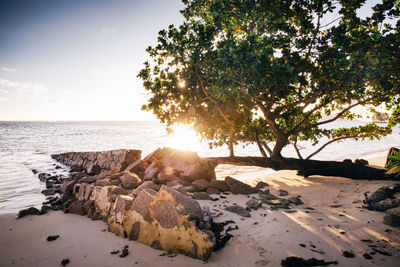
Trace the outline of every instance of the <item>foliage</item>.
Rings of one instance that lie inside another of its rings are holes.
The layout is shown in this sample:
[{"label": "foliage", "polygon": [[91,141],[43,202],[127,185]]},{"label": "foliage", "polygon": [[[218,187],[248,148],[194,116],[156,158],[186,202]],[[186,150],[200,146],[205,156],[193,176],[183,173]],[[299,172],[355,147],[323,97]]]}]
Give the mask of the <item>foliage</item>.
[{"label": "foliage", "polygon": [[388,158],[390,161],[390,162],[387,168],[388,169],[387,174],[396,174],[396,173],[400,174],[400,151],[396,152],[393,155],[388,157]]},{"label": "foliage", "polygon": [[[143,109],[152,111],[164,124],[184,123],[191,126],[213,145],[243,142],[257,142],[261,150],[267,149],[269,156],[279,158],[283,147],[292,143],[301,158],[297,143],[311,140],[315,146],[322,140],[328,138],[330,143],[348,138],[363,139],[377,139],[390,133],[392,128],[400,122],[400,20],[400,4],[398,0],[386,0],[373,6],[368,16],[361,18],[357,13],[366,1],[295,0],[182,0],[186,6],[181,12],[186,20],[180,27],[171,26],[159,32],[157,45],[146,50],[154,62],[146,62],[139,74],[151,96]],[[385,107],[389,117],[387,126],[379,126],[373,123],[353,127],[331,128],[328,124],[338,119],[353,120],[361,116],[357,111],[377,113],[377,107]]]}]

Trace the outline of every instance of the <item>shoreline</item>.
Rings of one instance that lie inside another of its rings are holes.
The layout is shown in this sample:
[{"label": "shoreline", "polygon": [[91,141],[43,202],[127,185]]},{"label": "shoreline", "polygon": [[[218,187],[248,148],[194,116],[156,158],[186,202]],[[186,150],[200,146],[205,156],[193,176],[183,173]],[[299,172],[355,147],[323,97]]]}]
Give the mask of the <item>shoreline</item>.
[{"label": "shoreline", "polygon": [[[112,265],[159,266],[280,266],[280,261],[289,256],[323,259],[327,261],[338,260],[340,266],[396,266],[400,258],[400,229],[383,224],[382,219],[386,213],[362,209],[363,192],[368,191],[372,192],[381,186],[395,184],[397,181],[378,181],[352,180],[347,178],[314,176],[303,178],[296,175],[294,171],[284,171],[271,174],[245,181],[251,184],[262,180],[268,183],[272,194],[276,194],[279,189],[287,190],[290,196],[301,195],[304,204],[296,207],[289,212],[281,209],[277,210],[261,209],[251,212],[251,217],[245,219],[236,214],[223,210],[223,205],[235,203],[242,206],[249,198],[243,195],[226,195],[227,198],[216,201],[198,200],[201,206],[208,205],[213,212],[215,207],[222,213],[214,221],[234,220],[239,229],[231,232],[233,237],[222,250],[213,253],[210,259],[206,262],[181,255],[173,257],[161,256],[163,252],[133,241],[121,238],[109,232],[102,232],[108,227],[104,221],[93,221],[86,217],[72,214],[64,214],[60,211],[40,216],[28,216],[15,221],[15,214],[4,214],[0,216],[0,266],[58,266],[65,257],[70,259],[68,266],[108,266]],[[372,252],[374,248],[387,251],[393,256],[385,256],[376,252],[369,261],[363,258],[363,254]],[[115,250],[121,250],[125,245],[129,245],[129,254],[125,259],[109,253]],[[381,166],[385,161],[385,157],[370,159],[370,164]],[[48,235],[60,235],[59,239],[51,242],[45,241]],[[355,258],[347,258],[342,255],[343,251],[353,251]],[[371,240],[364,243],[360,240]],[[240,179],[240,173],[236,177]]]}]

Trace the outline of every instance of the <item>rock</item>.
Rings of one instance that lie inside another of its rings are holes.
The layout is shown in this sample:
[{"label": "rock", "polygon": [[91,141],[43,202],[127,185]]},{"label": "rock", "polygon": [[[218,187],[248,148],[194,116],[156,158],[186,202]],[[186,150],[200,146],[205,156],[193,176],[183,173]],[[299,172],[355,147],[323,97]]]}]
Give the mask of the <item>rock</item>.
[{"label": "rock", "polygon": [[68,179],[64,179],[61,189],[62,192],[72,192],[75,184],[77,183],[77,179],[71,178],[66,178]]},{"label": "rock", "polygon": [[270,185],[262,181],[259,181],[255,187],[257,189],[261,189],[268,186]]},{"label": "rock", "polygon": [[215,174],[214,169],[216,167],[207,160],[201,158],[194,152],[185,151],[181,151],[176,149],[168,148],[164,148],[156,152],[154,156],[155,156],[160,160],[161,164],[166,167],[170,167],[178,171],[181,175],[184,180],[192,182],[192,181],[200,179],[204,179],[210,181],[215,178]]},{"label": "rock", "polygon": [[42,205],[40,212],[41,214],[45,214],[49,211],[56,211],[61,209],[61,207],[59,205],[55,206],[50,206],[44,205],[43,207]]},{"label": "rock", "polygon": [[218,189],[210,187],[208,187],[206,191],[207,194],[212,195],[210,194],[215,194],[219,195],[220,193],[220,191]]},{"label": "rock", "polygon": [[232,205],[234,206],[228,206],[224,209],[230,212],[235,213],[243,217],[251,217],[250,212],[244,208],[240,206],[236,205]]},{"label": "rock", "polygon": [[94,218],[94,216],[93,216],[95,212],[94,201],[92,200],[88,200],[84,203],[83,208],[86,213],[87,213],[90,218]]},{"label": "rock", "polygon": [[182,185],[176,180],[172,181],[170,181],[165,184],[169,187],[173,187],[178,185]]},{"label": "rock", "polygon": [[178,184],[178,185],[172,187],[173,189],[185,195],[187,195],[187,191],[186,191],[184,186]]},{"label": "rock", "polygon": [[144,181],[141,185],[136,188],[132,193],[132,195],[138,195],[140,191],[147,188],[157,191],[160,189],[160,185],[156,184],[151,181]]},{"label": "rock", "polygon": [[110,185],[110,181],[111,182],[109,179],[104,179],[100,180],[97,180],[95,184],[97,185],[95,186],[106,186]]},{"label": "rock", "polygon": [[46,190],[42,190],[41,193],[46,196],[53,195],[55,194],[55,190],[53,189],[44,189]]},{"label": "rock", "polygon": [[144,172],[147,167],[148,167],[148,163],[146,161],[142,160],[137,160],[129,165],[125,170],[125,171],[129,171],[135,173],[140,177],[143,177]]},{"label": "rock", "polygon": [[246,202],[246,206],[250,208],[251,209],[256,210],[261,207],[262,203],[262,201],[260,200],[254,199],[250,199],[250,200]]},{"label": "rock", "polygon": [[290,202],[297,206],[300,205],[304,204],[303,203],[303,202],[300,198],[299,196],[293,196],[295,197],[291,197],[288,199],[289,201]]},{"label": "rock", "polygon": [[122,176],[120,176],[121,183],[123,188],[128,189],[132,189],[138,187],[141,183],[141,179],[134,173],[128,172],[130,171],[125,171]]},{"label": "rock", "polygon": [[192,193],[196,191],[195,187],[192,185],[188,185],[190,186],[184,186],[184,188],[187,192]]},{"label": "rock", "polygon": [[87,173],[90,175],[97,175],[101,173],[102,169],[99,165],[95,164],[92,165],[88,168]]},{"label": "rock", "polygon": [[123,223],[122,227],[128,238],[148,245],[154,248],[160,249],[174,253],[183,253],[186,255],[204,260],[208,259],[215,245],[215,238],[212,232],[205,230],[201,230],[197,228],[197,223],[203,220],[203,212],[198,202],[187,197],[173,189],[166,186],[162,185],[159,192],[149,189],[143,189],[133,201],[130,209],[125,212]]},{"label": "rock", "polygon": [[37,208],[31,207],[30,208],[24,209],[19,211],[17,215],[17,219],[24,217],[28,215],[41,215],[41,213]]},{"label": "rock", "polygon": [[196,190],[200,191],[204,191],[205,190],[209,187],[210,184],[211,183],[204,179],[198,179],[200,180],[195,180],[192,184]]},{"label": "rock", "polygon": [[71,203],[68,208],[68,213],[76,214],[81,215],[86,215],[87,213],[87,212],[84,207],[84,205],[86,201],[84,200],[76,200]]},{"label": "rock", "polygon": [[86,169],[81,166],[75,164],[71,166],[70,167],[70,172],[81,172],[86,171],[84,170]]},{"label": "rock", "polygon": [[231,177],[227,176],[225,179],[225,181],[230,189],[228,190],[234,194],[249,194],[258,193],[259,191],[259,190],[252,187],[251,186],[240,181]]},{"label": "rock", "polygon": [[288,191],[281,189],[278,191],[280,197],[281,196],[287,196],[288,195]]},{"label": "rock", "polygon": [[388,225],[394,227],[399,227],[400,225],[400,207],[396,207],[398,208],[388,209],[386,212],[386,214],[383,219],[383,222]]},{"label": "rock", "polygon": [[70,152],[59,154],[52,155],[51,157],[56,160],[68,166],[71,166],[71,171],[79,171],[88,170],[88,172],[94,174],[98,173],[98,167],[94,167],[97,165],[101,169],[116,170],[117,172],[123,170],[130,164],[135,161],[140,160],[141,156],[141,150],[125,150],[121,149],[119,150],[115,150],[95,152]]},{"label": "rock", "polygon": [[47,173],[39,173],[38,175],[38,179],[43,182],[47,182],[46,181],[51,175]]},{"label": "rock", "polygon": [[157,175],[157,179],[159,183],[163,184],[167,184],[168,182],[175,181],[175,182],[179,179],[176,175],[172,174],[168,174],[163,172],[161,172]]},{"label": "rock", "polygon": [[210,195],[205,192],[194,192],[192,196],[192,199],[201,200],[213,200],[215,199],[210,196]]},{"label": "rock", "polygon": [[55,240],[59,238],[59,235],[51,235],[47,237],[46,240],[50,242]]},{"label": "rock", "polygon": [[64,258],[61,262],[61,265],[64,266],[65,266],[70,263],[70,261],[67,257],[65,260]]},{"label": "rock", "polygon": [[37,169],[33,169],[31,170],[33,174],[37,174],[38,172],[38,170]]},{"label": "rock", "polygon": [[110,180],[110,185],[116,185],[117,186],[121,184],[121,180],[119,179],[113,179],[115,180]]},{"label": "rock", "polygon": [[92,183],[96,182],[96,181],[98,177],[94,176],[88,176],[81,178],[79,181],[79,183]]},{"label": "rock", "polygon": [[227,184],[224,180],[211,180],[210,185],[210,187],[217,189],[220,191],[228,191],[229,189],[229,188]]},{"label": "rock", "polygon": [[148,181],[152,180],[157,177],[158,174],[161,167],[159,163],[157,162],[153,162],[147,167],[144,173],[143,178],[144,181]]},{"label": "rock", "polygon": [[356,255],[352,252],[348,251],[342,251],[342,255],[345,257],[350,258],[354,258],[355,256]]},{"label": "rock", "polygon": [[125,211],[130,209],[132,205],[133,201],[133,197],[124,195],[119,195],[116,200],[114,206],[114,221],[117,223],[122,224],[123,222]]},{"label": "rock", "polygon": [[260,199],[263,203],[269,204],[270,199],[271,200],[274,200],[278,198],[274,195],[273,194],[259,193],[258,195]]},{"label": "rock", "polygon": [[273,206],[274,206],[275,209],[281,208],[284,209],[289,209],[290,203],[288,199],[278,198],[280,199],[271,200],[266,203]]}]

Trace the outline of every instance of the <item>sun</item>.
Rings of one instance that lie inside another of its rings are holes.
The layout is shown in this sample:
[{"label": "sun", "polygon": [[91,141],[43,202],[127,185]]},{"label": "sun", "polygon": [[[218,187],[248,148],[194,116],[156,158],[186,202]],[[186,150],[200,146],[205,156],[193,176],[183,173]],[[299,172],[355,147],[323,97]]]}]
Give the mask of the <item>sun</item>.
[{"label": "sun", "polygon": [[202,150],[202,145],[199,138],[193,130],[182,124],[175,124],[175,125],[171,127],[172,131],[172,132],[169,136],[169,146],[180,150],[185,150],[199,152]]}]

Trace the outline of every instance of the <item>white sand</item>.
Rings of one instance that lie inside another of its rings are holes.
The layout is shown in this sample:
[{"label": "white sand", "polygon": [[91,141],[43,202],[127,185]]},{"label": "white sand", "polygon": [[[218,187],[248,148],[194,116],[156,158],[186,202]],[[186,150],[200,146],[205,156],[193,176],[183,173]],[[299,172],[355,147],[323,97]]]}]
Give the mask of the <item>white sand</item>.
[{"label": "white sand", "polygon": [[[298,212],[288,213],[283,210],[271,211],[268,207],[251,212],[252,217],[244,219],[237,215],[223,210],[223,205],[230,205],[236,203],[243,206],[248,197],[240,195],[232,195],[218,201],[200,201],[201,205],[208,205],[214,213],[213,208],[219,208],[223,214],[216,221],[234,220],[240,229],[231,232],[234,236],[221,251],[214,253],[207,263],[181,255],[171,258],[164,256],[159,256],[162,252],[132,241],[120,238],[111,233],[101,231],[108,226],[102,221],[93,221],[86,217],[58,212],[53,212],[48,215],[38,216],[28,216],[18,220],[12,214],[0,216],[0,266],[59,266],[62,259],[70,258],[70,266],[280,266],[280,261],[288,256],[296,256],[339,261],[339,266],[399,266],[400,258],[400,229],[387,226],[381,222],[385,213],[365,210],[361,208],[364,191],[373,191],[384,185],[395,184],[395,181],[357,181],[341,178],[315,176],[306,179],[296,176],[294,172],[286,171],[247,180],[251,185],[262,179],[270,185],[271,193],[276,194],[278,189],[289,190],[290,196],[301,195],[305,204],[294,208]],[[394,256],[372,255],[373,260],[367,260],[362,257],[363,253],[373,251],[369,245],[375,245],[377,249],[388,251]],[[114,250],[122,249],[124,245],[129,245],[130,254],[124,259],[109,253]],[[354,252],[355,258],[346,258],[341,255],[343,250]],[[370,161],[370,163],[382,166],[385,160],[381,157]],[[60,239],[50,242],[46,242],[47,235],[60,235]],[[238,173],[238,177],[250,178],[248,174]],[[361,239],[372,239],[372,243],[361,242]],[[337,208],[329,207],[332,205],[343,205]],[[311,207],[316,210],[307,210],[306,207]],[[299,244],[307,245],[302,248]],[[385,232],[386,228],[392,231]]]}]

